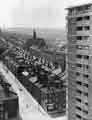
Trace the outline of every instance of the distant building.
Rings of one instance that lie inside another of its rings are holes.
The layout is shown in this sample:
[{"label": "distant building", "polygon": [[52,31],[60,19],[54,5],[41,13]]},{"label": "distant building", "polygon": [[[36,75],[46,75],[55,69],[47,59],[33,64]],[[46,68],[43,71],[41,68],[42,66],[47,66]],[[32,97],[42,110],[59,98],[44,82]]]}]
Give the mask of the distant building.
[{"label": "distant building", "polygon": [[27,41],[24,46],[25,49],[30,50],[30,47],[35,46],[39,48],[43,48],[46,47],[46,44],[43,38],[38,38],[36,34],[36,31],[34,29],[33,33],[33,37],[27,40]]},{"label": "distant building", "polygon": [[68,37],[68,106],[69,110],[68,115],[68,120],[92,120],[92,4],[84,4],[82,5],[69,7],[68,9],[68,13],[67,17],[68,25],[67,23],[68,31],[67,35]]},{"label": "distant building", "polygon": [[33,34],[33,39],[37,39],[36,32],[34,29]]}]

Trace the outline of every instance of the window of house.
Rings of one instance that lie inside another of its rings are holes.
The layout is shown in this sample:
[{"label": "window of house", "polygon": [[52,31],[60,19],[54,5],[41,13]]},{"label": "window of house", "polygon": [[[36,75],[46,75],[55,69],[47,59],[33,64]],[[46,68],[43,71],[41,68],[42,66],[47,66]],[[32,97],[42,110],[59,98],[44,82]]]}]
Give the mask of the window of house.
[{"label": "window of house", "polygon": [[77,56],[76,54],[76,58],[82,58],[82,55],[78,54]]},{"label": "window of house", "polygon": [[88,78],[90,76],[87,74],[82,75],[85,77],[83,78]]},{"label": "window of house", "polygon": [[87,110],[83,110],[84,113],[87,114],[88,114],[88,111]]},{"label": "window of house", "polygon": [[75,82],[79,85],[82,85],[82,82],[78,81]]},{"label": "window of house", "polygon": [[81,26],[80,26],[76,27],[77,32],[78,31],[80,31],[84,28]]},{"label": "window of house", "polygon": [[70,69],[71,68],[75,68],[75,65],[73,64],[69,64]]},{"label": "window of house", "polygon": [[83,37],[84,40],[88,40],[89,38],[89,36],[83,36]]},{"label": "window of house", "polygon": [[76,117],[80,119],[81,119],[81,116],[77,114],[76,113]]},{"label": "window of house", "polygon": [[86,102],[85,105],[88,106],[88,102]]},{"label": "window of house", "polygon": [[75,73],[77,74],[75,75],[80,76],[80,73],[78,72]]},{"label": "window of house", "polygon": [[85,15],[84,20],[89,20],[90,18],[90,16],[86,16]]},{"label": "window of house", "polygon": [[73,8],[69,10],[69,15],[72,15],[75,11],[75,9]]},{"label": "window of house", "polygon": [[78,21],[82,21],[83,17],[79,17],[75,20]]},{"label": "window of house", "polygon": [[69,14],[72,14],[72,9],[70,9],[69,12]]},{"label": "window of house", "polygon": [[79,12],[83,11],[83,7],[78,7],[77,10]]},{"label": "window of house", "polygon": [[78,106],[76,106],[76,109],[81,111],[82,109]]},{"label": "window of house", "polygon": [[90,66],[86,65],[86,69],[89,69],[89,67]]},{"label": "window of house", "polygon": [[81,102],[81,99],[80,98],[76,98],[76,101]]},{"label": "window of house", "polygon": [[84,55],[84,59],[89,59],[89,56],[88,55]]},{"label": "window of house", "polygon": [[77,62],[76,66],[78,67],[82,67],[82,64],[78,64]]},{"label": "window of house", "polygon": [[75,91],[80,94],[82,93],[82,91],[78,90]]},{"label": "window of house", "polygon": [[88,88],[88,84],[84,83],[84,86]]},{"label": "window of house", "polygon": [[82,48],[82,46],[80,45],[76,45],[76,48],[81,50]]},{"label": "window of house", "polygon": [[88,50],[90,48],[87,46],[83,46],[83,48],[84,50]]},{"label": "window of house", "polygon": [[86,5],[85,8],[85,10],[90,10],[90,5]]},{"label": "window of house", "polygon": [[77,36],[77,40],[82,40],[82,36]]},{"label": "window of house", "polygon": [[84,92],[84,95],[88,97],[88,93]]},{"label": "window of house", "polygon": [[89,30],[91,28],[88,26],[84,26],[84,30]]},{"label": "window of house", "polygon": [[83,65],[83,69],[86,69],[84,70],[89,69],[89,66],[84,64]]}]

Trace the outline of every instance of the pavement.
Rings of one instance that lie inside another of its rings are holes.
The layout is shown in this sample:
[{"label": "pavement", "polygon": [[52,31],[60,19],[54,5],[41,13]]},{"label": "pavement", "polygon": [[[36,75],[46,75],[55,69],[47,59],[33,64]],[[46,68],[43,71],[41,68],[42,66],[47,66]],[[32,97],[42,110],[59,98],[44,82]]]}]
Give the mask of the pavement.
[{"label": "pavement", "polygon": [[3,76],[4,74],[5,79],[9,82],[16,93],[18,94],[19,98],[19,108],[21,109],[19,109],[21,117],[22,117],[22,120],[67,120],[67,116],[63,116],[55,118],[51,118],[42,108],[35,100],[31,95],[23,86],[18,80],[6,67],[1,61],[0,64],[0,72]]}]

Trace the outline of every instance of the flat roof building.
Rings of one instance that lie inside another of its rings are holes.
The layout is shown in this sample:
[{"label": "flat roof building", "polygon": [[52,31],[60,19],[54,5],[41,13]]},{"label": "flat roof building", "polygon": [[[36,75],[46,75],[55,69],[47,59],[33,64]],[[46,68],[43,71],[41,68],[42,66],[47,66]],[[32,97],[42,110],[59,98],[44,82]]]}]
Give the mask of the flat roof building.
[{"label": "flat roof building", "polygon": [[87,3],[87,4],[78,5],[76,6],[72,6],[68,8],[67,20],[67,24],[68,32],[67,30],[68,48],[68,120],[92,120],[92,5],[91,3]]},{"label": "flat roof building", "polygon": [[19,110],[19,106],[18,97],[16,93],[15,93],[10,84],[5,81],[4,77],[0,74],[0,120],[20,120]]}]

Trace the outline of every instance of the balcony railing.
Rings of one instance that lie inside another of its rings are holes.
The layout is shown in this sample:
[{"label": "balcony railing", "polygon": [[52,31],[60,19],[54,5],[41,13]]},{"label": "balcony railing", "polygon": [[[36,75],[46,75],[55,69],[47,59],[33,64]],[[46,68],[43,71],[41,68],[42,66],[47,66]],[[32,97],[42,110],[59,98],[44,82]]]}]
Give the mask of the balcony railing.
[{"label": "balcony railing", "polygon": [[88,14],[92,12],[92,10],[82,10],[80,11],[76,11],[69,13],[71,12],[69,12],[67,17],[80,16],[84,14]]},{"label": "balcony railing", "polygon": [[[76,114],[80,115],[81,117],[82,115],[83,114],[81,110],[76,109]],[[81,119],[80,118],[80,120],[81,120]]]},{"label": "balcony railing", "polygon": [[90,20],[80,20],[82,21],[77,21],[77,24],[75,25],[79,26],[82,25],[80,26],[85,25],[89,25],[90,24]]},{"label": "balcony railing", "polygon": [[81,91],[83,91],[83,86],[81,85],[77,85],[77,87],[76,88]]},{"label": "balcony railing", "polygon": [[[83,87],[83,91],[88,92],[88,88],[84,86],[81,87]],[[86,99],[88,98],[86,97],[85,97]]]},{"label": "balcony railing", "polygon": [[90,30],[84,30],[78,31],[77,29],[76,34],[81,36],[82,35],[86,36],[87,34],[87,36],[90,35]]},{"label": "balcony railing", "polygon": [[88,65],[89,64],[89,60],[81,59],[83,58],[79,59],[81,58],[76,58],[76,63],[84,64]]},{"label": "balcony railing", "polygon": [[89,40],[82,39],[84,40],[77,40],[76,44],[83,45],[88,45],[92,44],[92,41],[88,39]]},{"label": "balcony railing", "polygon": [[[88,111],[88,105],[87,107],[84,103],[83,105],[83,109],[87,111]],[[87,101],[89,100],[87,99],[86,99]]]},{"label": "balcony railing", "polygon": [[83,50],[77,49],[76,54],[84,54],[89,55],[89,50]]},{"label": "balcony railing", "polygon": [[83,68],[83,67],[76,67],[76,71],[82,73],[89,74],[89,69],[84,68],[86,69]]},{"label": "balcony railing", "polygon": [[76,97],[79,98],[81,98],[81,94],[80,93],[76,93]]}]

